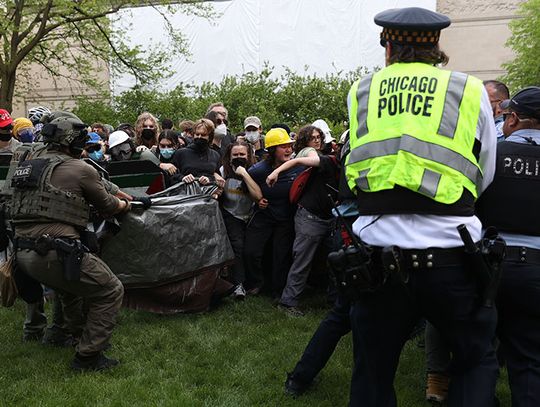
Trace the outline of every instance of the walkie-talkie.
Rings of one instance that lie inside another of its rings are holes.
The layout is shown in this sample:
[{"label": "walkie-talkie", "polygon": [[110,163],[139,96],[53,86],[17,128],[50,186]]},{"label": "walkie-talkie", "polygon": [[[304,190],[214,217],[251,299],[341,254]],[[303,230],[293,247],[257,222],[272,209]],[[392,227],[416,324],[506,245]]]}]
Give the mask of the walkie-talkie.
[{"label": "walkie-talkie", "polygon": [[332,271],[336,281],[336,285],[341,294],[347,299],[351,301],[357,300],[362,293],[372,291],[382,283],[381,279],[374,271],[371,261],[371,257],[372,249],[355,236],[350,227],[329,194],[334,209],[340,221],[350,237],[352,244],[337,251],[331,252],[328,256],[328,263]]}]

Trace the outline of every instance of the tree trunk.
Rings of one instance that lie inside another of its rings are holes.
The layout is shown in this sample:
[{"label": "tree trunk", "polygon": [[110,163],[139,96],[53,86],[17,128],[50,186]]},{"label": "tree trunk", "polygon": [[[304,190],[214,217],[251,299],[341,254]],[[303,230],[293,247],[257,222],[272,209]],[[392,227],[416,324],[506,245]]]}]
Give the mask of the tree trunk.
[{"label": "tree trunk", "polygon": [[15,85],[16,76],[16,72],[5,71],[1,74],[0,79],[1,80],[0,87],[0,108],[6,109],[10,112],[12,111],[12,107]]}]

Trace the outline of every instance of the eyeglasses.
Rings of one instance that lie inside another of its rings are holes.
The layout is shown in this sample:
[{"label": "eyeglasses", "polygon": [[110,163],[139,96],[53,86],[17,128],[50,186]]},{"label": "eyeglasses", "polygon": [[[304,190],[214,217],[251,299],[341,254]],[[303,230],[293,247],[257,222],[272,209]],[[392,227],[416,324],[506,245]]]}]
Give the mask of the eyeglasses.
[{"label": "eyeglasses", "polygon": [[101,149],[101,146],[99,145],[91,145],[85,148],[87,152],[92,153],[97,151]]},{"label": "eyeglasses", "polygon": [[518,121],[521,122],[526,121],[530,121],[534,119],[527,117],[524,118],[520,117],[519,116],[517,113],[513,112],[502,113],[503,119],[505,122],[506,118],[514,113],[515,113]]},{"label": "eyeglasses", "polygon": [[321,141],[322,139],[322,137],[320,136],[310,136],[308,140],[311,141]]},{"label": "eyeglasses", "polygon": [[494,107],[495,107],[499,105],[503,100],[504,99],[491,99],[490,102],[493,108]]}]

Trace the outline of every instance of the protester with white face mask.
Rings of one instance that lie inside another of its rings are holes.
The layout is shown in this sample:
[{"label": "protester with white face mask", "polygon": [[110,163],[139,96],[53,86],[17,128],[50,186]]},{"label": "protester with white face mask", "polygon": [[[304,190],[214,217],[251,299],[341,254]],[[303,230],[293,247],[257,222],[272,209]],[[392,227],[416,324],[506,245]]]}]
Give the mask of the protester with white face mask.
[{"label": "protester with white face mask", "polygon": [[228,131],[227,126],[228,122],[224,115],[215,111],[211,111],[206,114],[205,118],[211,121],[214,125],[214,136],[210,148],[214,150],[219,153],[221,158],[223,157],[226,151],[227,146],[230,144],[225,141]]},{"label": "protester with white face mask", "polygon": [[256,160],[259,161],[263,158],[264,153],[264,149],[262,135],[262,125],[261,121],[258,117],[254,116],[248,116],[244,121],[244,126],[245,132],[244,139],[252,146]]},{"label": "protester with white face mask", "polygon": [[[217,102],[211,104],[208,108],[205,117],[213,122],[217,132],[218,132],[217,137],[214,144],[219,147],[219,152],[222,158],[224,156],[228,145],[234,142],[235,138],[228,128],[229,124],[229,120],[228,111],[222,102]],[[220,138],[220,133],[225,129],[225,133]],[[217,130],[217,127],[221,125],[225,126],[221,126],[221,130]],[[218,114],[214,117],[212,113]],[[210,147],[216,150],[216,147]]]}]

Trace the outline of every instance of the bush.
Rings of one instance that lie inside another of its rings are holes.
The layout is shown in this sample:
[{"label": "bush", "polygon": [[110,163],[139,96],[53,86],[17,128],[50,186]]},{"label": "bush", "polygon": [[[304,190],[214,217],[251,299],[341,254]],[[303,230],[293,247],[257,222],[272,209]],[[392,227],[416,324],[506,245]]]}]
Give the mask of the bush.
[{"label": "bush", "polygon": [[195,120],[203,116],[211,103],[221,101],[229,110],[230,127],[233,133],[242,131],[244,118],[251,115],[259,116],[266,130],[274,123],[287,123],[293,130],[320,118],[326,120],[337,138],[346,128],[348,119],[346,98],[348,91],[353,81],[367,73],[366,69],[362,68],[349,72],[340,72],[322,77],[314,75],[303,76],[289,70],[278,78],[273,77],[273,67],[265,66],[260,73],[249,72],[240,76],[225,76],[219,84],[207,82],[201,85],[181,84],[171,91],[164,92],[154,89],[133,88],[116,97],[103,101],[79,99],[74,111],[85,123],[100,122],[107,122],[115,127],[122,122],[134,123],[141,112],[149,111],[161,119],[170,118],[176,123],[185,119]]}]

